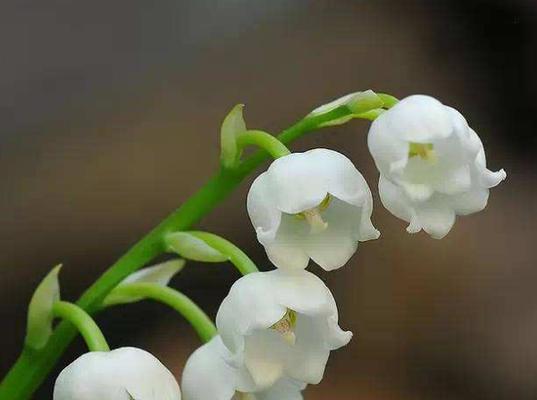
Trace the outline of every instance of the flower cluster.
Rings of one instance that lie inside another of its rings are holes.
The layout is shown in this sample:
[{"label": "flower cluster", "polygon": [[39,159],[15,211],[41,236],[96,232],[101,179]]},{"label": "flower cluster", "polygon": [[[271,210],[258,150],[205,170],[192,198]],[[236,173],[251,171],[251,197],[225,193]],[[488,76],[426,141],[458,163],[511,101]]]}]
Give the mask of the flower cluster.
[{"label": "flower cluster", "polygon": [[[253,183],[247,196],[247,209],[259,241],[263,245],[270,260],[277,268],[267,272],[248,273],[235,282],[220,306],[216,318],[216,337],[212,323],[208,341],[191,355],[186,364],[182,378],[182,391],[184,400],[300,400],[304,389],[321,381],[331,352],[349,343],[353,333],[340,329],[336,301],[324,282],[306,269],[311,259],[327,272],[345,265],[356,251],[359,242],[376,239],[381,235],[371,222],[373,197],[366,180],[347,157],[335,151],[320,148],[290,155],[282,143],[273,154],[280,154]],[[434,238],[443,238],[451,229],[457,215],[465,215],[482,210],[487,204],[490,189],[507,177],[504,171],[493,172],[487,169],[483,144],[460,113],[428,96],[415,95],[392,104],[390,109],[378,111],[368,135],[369,148],[380,174],[379,191],[382,203],[395,216],[408,222],[408,233],[423,230]],[[123,348],[108,353],[94,352],[82,356],[64,370],[56,381],[54,400],[135,399],[180,400],[179,386],[169,371],[151,355],[139,349]],[[180,232],[168,235],[167,247],[183,257],[208,262],[229,260],[238,264],[247,256],[229,253],[232,244],[198,232]],[[265,132],[246,130],[240,106],[226,121],[224,133],[230,145],[268,139]],[[313,111],[313,117],[332,112],[338,118],[338,107],[356,103],[363,97],[353,94]],[[105,304],[133,301],[124,290],[108,298]],[[144,272],[134,280],[162,279],[160,268]],[[223,157],[230,167],[240,162],[241,148]],[[165,273],[164,287],[180,265]],[[375,97],[372,91],[366,97],[370,100]]]},{"label": "flower cluster", "polygon": [[[378,238],[380,234],[371,223],[373,203],[371,191],[363,176],[346,156],[328,149],[316,149],[301,153],[294,153],[277,158],[253,183],[247,196],[247,209],[259,241],[277,270],[250,274],[238,280],[220,306],[217,316],[218,335],[191,355],[185,367],[182,383],[185,400],[278,399],[282,400],[302,399],[301,391],[309,384],[316,384],[321,381],[330,352],[347,344],[353,335],[340,329],[336,304],[329,290],[320,279],[305,270],[311,260],[327,271],[343,267],[356,251],[359,242]],[[422,229],[436,239],[445,236],[454,224],[455,216],[477,212],[485,207],[490,189],[505,178],[505,171],[493,172],[487,170],[482,142],[460,113],[428,96],[410,96],[378,116],[371,126],[368,137],[369,148],[380,173],[379,189],[382,202],[392,214],[409,222],[408,232],[417,232]]]}]

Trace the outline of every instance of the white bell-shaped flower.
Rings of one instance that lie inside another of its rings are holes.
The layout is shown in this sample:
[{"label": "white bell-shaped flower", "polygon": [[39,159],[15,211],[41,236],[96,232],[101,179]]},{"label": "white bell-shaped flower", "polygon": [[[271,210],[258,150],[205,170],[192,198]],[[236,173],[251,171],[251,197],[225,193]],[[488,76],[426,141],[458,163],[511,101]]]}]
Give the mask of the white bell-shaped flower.
[{"label": "white bell-shaped flower", "polygon": [[232,355],[222,342],[220,336],[216,336],[210,341],[199,348],[190,356],[184,368],[181,385],[184,400],[303,400],[302,393],[306,385],[300,382],[283,378],[267,389],[255,392],[255,384],[240,377],[240,370],[232,366],[229,361]]},{"label": "white bell-shaped flower", "polygon": [[64,369],[57,378],[54,388],[53,400],[181,400],[181,395],[179,386],[173,375],[159,360],[149,353],[138,348],[124,347],[108,352],[89,352],[79,357]]},{"label": "white bell-shaped flower", "polygon": [[336,269],[344,265],[355,252],[358,242],[379,238],[379,233],[373,226],[370,219],[372,212],[372,195],[364,178],[348,158],[338,152],[326,149],[316,149],[301,153],[295,153],[276,159],[264,173],[257,177],[250,189],[247,200],[247,208],[258,239],[265,249],[270,260],[278,267],[300,269],[306,268],[310,258],[326,270]]},{"label": "white bell-shaped flower", "polygon": [[346,345],[352,337],[352,333],[341,330],[338,324],[338,313],[335,301],[330,291],[318,277],[304,270],[287,270],[278,269],[268,272],[253,273],[243,277],[234,283],[227,297],[223,301],[216,316],[216,323],[223,342],[233,355],[233,364],[242,370],[241,376],[248,382],[253,382],[257,389],[268,388],[284,377],[311,384],[318,384],[323,376],[325,367],[331,351]]},{"label": "white bell-shaped flower", "polygon": [[432,97],[421,95],[413,95],[402,100],[392,108],[382,114],[372,123],[368,137],[368,143],[370,151],[380,172],[379,190],[381,199],[385,207],[397,217],[410,223],[406,231],[413,233],[418,232],[422,229],[435,238],[442,238],[448,233],[454,224],[456,215],[465,215],[480,211],[486,206],[489,194],[489,189],[499,184],[507,176],[504,170],[493,172],[487,169],[483,145],[477,134],[470,128],[462,115],[454,109],[444,105]]}]

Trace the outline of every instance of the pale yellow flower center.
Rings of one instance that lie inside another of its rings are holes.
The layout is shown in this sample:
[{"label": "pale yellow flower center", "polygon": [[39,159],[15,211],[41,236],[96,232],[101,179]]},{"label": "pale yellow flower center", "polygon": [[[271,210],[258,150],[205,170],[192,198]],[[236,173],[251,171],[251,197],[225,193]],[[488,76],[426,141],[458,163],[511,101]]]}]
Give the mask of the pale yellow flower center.
[{"label": "pale yellow flower center", "polygon": [[297,316],[295,311],[288,309],[287,310],[283,317],[269,328],[276,331],[281,334],[285,341],[292,345],[296,343],[296,336],[294,330],[296,326],[296,322]]},{"label": "pale yellow flower center", "polygon": [[310,233],[319,233],[323,231],[328,227],[328,223],[323,220],[321,213],[327,209],[331,201],[331,197],[328,193],[318,206],[301,212],[295,215],[297,218],[306,220],[310,227]]},{"label": "pale yellow flower center", "polygon": [[432,143],[421,143],[409,142],[409,157],[419,157],[424,160],[434,163],[438,159]]}]

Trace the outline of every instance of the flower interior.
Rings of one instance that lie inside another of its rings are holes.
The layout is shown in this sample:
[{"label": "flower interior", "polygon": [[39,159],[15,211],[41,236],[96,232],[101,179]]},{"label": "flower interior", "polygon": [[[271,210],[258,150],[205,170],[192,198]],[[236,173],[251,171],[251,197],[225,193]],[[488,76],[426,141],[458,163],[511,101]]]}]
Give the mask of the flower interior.
[{"label": "flower interior", "polygon": [[288,308],[283,317],[269,328],[272,329],[281,334],[285,341],[290,344],[294,345],[296,341],[295,329],[296,325],[297,316],[296,312]]},{"label": "flower interior", "polygon": [[331,202],[331,197],[328,193],[323,200],[317,206],[299,213],[295,214],[296,218],[303,219],[310,225],[310,233],[319,233],[323,231],[328,227],[328,223],[324,220],[321,214],[324,211],[328,208]]},{"label": "flower interior", "polygon": [[437,157],[432,143],[423,143],[409,142],[409,153],[408,151],[409,158],[414,157],[419,157],[424,160],[433,163],[436,161]]}]

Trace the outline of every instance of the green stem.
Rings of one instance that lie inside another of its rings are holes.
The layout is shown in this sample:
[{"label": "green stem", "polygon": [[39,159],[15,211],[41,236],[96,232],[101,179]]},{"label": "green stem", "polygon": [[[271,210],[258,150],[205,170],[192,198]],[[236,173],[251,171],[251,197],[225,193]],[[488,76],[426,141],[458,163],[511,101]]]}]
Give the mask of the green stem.
[{"label": "green stem", "polygon": [[[169,232],[188,230],[197,223],[238,186],[244,178],[262,164],[270,156],[264,151],[260,151],[241,162],[238,168],[232,171],[222,169],[180,207],[165,219],[130,249],[84,292],[77,304],[91,314],[97,310],[105,296],[126,277],[165,251],[162,238]],[[44,348],[38,351],[24,351],[0,384],[0,400],[25,400],[30,398],[32,394],[42,382],[76,335],[76,329],[66,322],[62,322],[57,327]],[[347,116],[352,113],[345,107],[340,107],[323,114],[306,117],[281,133],[278,138],[283,144],[287,144],[329,121]]]},{"label": "green stem", "polygon": [[91,316],[82,309],[76,305],[65,301],[59,301],[53,304],[53,313],[55,317],[61,318],[71,323],[78,330],[85,341],[90,351],[110,351],[109,346],[102,332]]},{"label": "green stem", "polygon": [[202,341],[207,342],[218,333],[212,321],[199,306],[186,296],[180,292],[172,288],[154,283],[140,282],[121,285],[114,289],[115,293],[121,296],[129,296],[155,300],[171,307],[182,315],[192,326],[198,334]]},{"label": "green stem", "polygon": [[199,231],[188,231],[188,233],[202,240],[216,250],[228,257],[230,262],[234,265],[241,274],[244,275],[254,272],[259,272],[258,268],[252,260],[238,247],[229,241],[219,236],[212,233]]},{"label": "green stem", "polygon": [[245,147],[249,145],[255,145],[268,152],[274,159],[290,154],[290,150],[274,136],[266,132],[258,130],[250,130],[240,134],[237,138],[237,145],[239,148],[239,152]]}]

